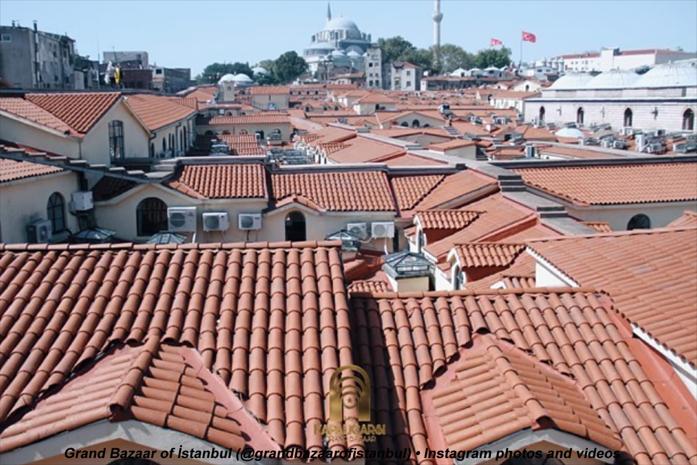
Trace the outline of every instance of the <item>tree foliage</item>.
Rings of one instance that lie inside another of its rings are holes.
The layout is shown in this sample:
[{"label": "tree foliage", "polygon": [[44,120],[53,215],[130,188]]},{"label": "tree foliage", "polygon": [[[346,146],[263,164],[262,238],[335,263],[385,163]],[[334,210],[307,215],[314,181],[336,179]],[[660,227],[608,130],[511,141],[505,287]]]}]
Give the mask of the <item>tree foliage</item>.
[{"label": "tree foliage", "polygon": [[511,49],[504,47],[497,49],[488,49],[480,50],[475,56],[474,62],[475,66],[481,69],[492,66],[497,68],[501,68],[507,66],[511,63]]},{"label": "tree foliage", "polygon": [[273,63],[271,71],[275,79],[280,83],[287,83],[291,82],[307,71],[308,66],[304,59],[298,55],[295,51],[288,51],[279,56]]},{"label": "tree foliage", "polygon": [[476,56],[464,50],[463,48],[453,44],[443,44],[440,48],[439,72],[450,73],[459,68],[468,69],[473,68]]},{"label": "tree foliage", "polygon": [[381,51],[382,55],[382,59],[384,63],[391,63],[395,61],[408,61],[406,58],[409,53],[413,53],[416,49],[415,46],[401,36],[398,36],[386,39],[380,38],[377,44]]},{"label": "tree foliage", "polygon": [[239,62],[231,63],[220,63],[216,62],[206,66],[202,73],[196,77],[197,82],[201,84],[210,83],[216,83],[224,74],[236,74],[243,73],[250,77],[252,77],[253,72],[248,64]]}]

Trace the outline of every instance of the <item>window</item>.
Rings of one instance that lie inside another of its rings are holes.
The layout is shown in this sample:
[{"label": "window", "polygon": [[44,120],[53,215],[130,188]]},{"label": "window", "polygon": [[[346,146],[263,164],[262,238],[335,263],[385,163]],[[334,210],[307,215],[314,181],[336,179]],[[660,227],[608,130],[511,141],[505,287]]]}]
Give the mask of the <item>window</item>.
[{"label": "window", "polygon": [[139,203],[136,210],[137,218],[137,232],[138,236],[150,236],[161,231],[167,230],[168,225],[167,216],[167,206],[163,201],[157,198],[151,197],[143,200]]},{"label": "window", "polygon": [[10,34],[2,34],[0,37],[0,41],[3,42],[11,42],[12,40],[12,38]]},{"label": "window", "polygon": [[424,231],[420,229],[417,235],[417,252],[421,253],[421,252],[424,246],[425,248],[426,242],[426,237]]},{"label": "window", "polygon": [[52,226],[52,231],[54,234],[66,230],[65,213],[65,204],[63,196],[60,193],[56,192],[49,197],[47,205],[47,217],[50,221]]},{"label": "window", "polygon": [[149,156],[152,158],[156,157],[155,156],[155,148],[154,143],[150,143],[149,150]]},{"label": "window", "polygon": [[624,120],[623,118],[624,124],[623,122],[624,127],[630,127],[632,126],[633,118],[633,113],[631,109],[627,108],[624,112]]},{"label": "window", "polygon": [[124,147],[124,138],[123,121],[115,120],[108,123],[109,140],[109,145],[110,155],[112,159],[123,159],[125,154]]},{"label": "window", "polygon": [[285,219],[285,239],[288,241],[306,241],[306,224],[304,215],[299,212],[295,211],[288,214]]},{"label": "window", "polygon": [[162,148],[163,156],[166,153],[167,149],[167,143],[166,138],[163,138],[162,141]]},{"label": "window", "polygon": [[651,223],[650,219],[647,215],[643,214],[637,214],[631,218],[627,226],[627,230],[642,229],[651,229]]},{"label": "window", "polygon": [[689,109],[687,109],[683,114],[683,116],[682,129],[691,131],[695,129],[694,122],[694,114],[693,110]]},{"label": "window", "polygon": [[583,125],[584,121],[584,111],[582,107],[579,107],[577,111],[576,123],[580,125]]},{"label": "window", "polygon": [[463,288],[463,274],[461,268],[457,265],[455,265],[453,269],[453,275],[452,279],[453,287],[454,290],[459,290]]},{"label": "window", "polygon": [[414,128],[418,128],[422,125],[420,125],[420,121],[418,119],[414,119],[412,122],[411,127]]},{"label": "window", "polygon": [[538,121],[540,124],[544,124],[545,118],[545,111],[546,111],[544,106],[541,106],[539,109]]}]

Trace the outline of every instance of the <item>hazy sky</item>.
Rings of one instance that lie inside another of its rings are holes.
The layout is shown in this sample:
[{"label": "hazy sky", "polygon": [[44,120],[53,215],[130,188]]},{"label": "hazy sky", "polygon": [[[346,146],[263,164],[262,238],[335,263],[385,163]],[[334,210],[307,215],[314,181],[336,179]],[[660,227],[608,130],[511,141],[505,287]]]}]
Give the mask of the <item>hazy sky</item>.
[{"label": "hazy sky", "polygon": [[[151,62],[174,67],[191,67],[194,74],[213,61],[238,61],[254,63],[265,58],[273,58],[290,49],[301,51],[310,41],[311,34],[321,30],[325,21],[327,1],[271,0],[242,1],[142,0],[122,1],[0,0],[0,23],[8,26],[12,20],[19,20],[22,26],[31,26],[33,20],[38,20],[40,30],[67,34],[75,39],[79,52],[95,58],[101,50],[147,50]],[[561,54],[594,50],[607,46],[630,48],[682,48],[689,51],[697,50],[697,0],[667,1],[600,0],[572,1],[557,0],[537,1],[512,0],[506,1],[442,0],[442,43],[455,43],[472,52],[487,47],[491,37],[499,38],[514,51],[514,60],[518,60],[521,29],[535,33],[538,39],[536,44],[526,44],[522,55],[525,60]],[[428,0],[397,1],[371,0],[331,1],[333,15],[353,19],[362,31],[372,34],[373,39],[401,35],[419,47],[431,46],[433,2]]]}]

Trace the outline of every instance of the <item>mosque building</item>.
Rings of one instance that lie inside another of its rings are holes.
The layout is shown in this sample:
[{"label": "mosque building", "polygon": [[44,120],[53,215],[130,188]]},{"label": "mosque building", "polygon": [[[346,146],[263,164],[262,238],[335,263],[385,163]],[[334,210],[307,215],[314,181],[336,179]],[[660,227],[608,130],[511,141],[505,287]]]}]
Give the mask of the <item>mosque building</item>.
[{"label": "mosque building", "polygon": [[316,74],[321,67],[326,66],[333,68],[354,68],[362,71],[365,66],[365,54],[371,46],[371,35],[361,32],[357,25],[351,20],[343,17],[332,17],[330,5],[327,5],[327,20],[323,30],[312,35],[310,45],[304,50],[303,57],[308,64],[309,70],[312,74]]}]

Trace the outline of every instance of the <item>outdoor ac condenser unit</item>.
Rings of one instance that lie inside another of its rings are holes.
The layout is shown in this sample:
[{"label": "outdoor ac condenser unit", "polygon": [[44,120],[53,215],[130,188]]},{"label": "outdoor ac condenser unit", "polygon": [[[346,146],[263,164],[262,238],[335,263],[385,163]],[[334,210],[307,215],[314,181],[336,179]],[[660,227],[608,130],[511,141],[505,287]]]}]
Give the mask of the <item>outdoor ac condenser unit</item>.
[{"label": "outdoor ac condenser unit", "polygon": [[203,226],[203,231],[225,231],[229,229],[229,220],[227,212],[206,212],[202,214]]},{"label": "outdoor ac condenser unit", "polygon": [[368,234],[367,223],[348,223],[346,229],[350,233],[362,240],[367,238]]},{"label": "outdoor ac condenser unit", "polygon": [[262,225],[262,220],[261,213],[240,213],[238,216],[238,228],[241,230],[257,230],[261,229]]},{"label": "outdoor ac condenser unit", "polygon": [[371,225],[371,236],[374,238],[393,238],[395,230],[394,229],[394,222],[373,222]]},{"label": "outdoor ac condenser unit", "polygon": [[169,207],[167,211],[168,219],[169,231],[174,232],[196,232],[197,223],[196,218],[196,207]]},{"label": "outdoor ac condenser unit", "polygon": [[27,236],[27,241],[30,243],[47,243],[51,240],[52,236],[52,223],[48,220],[37,220],[28,224],[26,228]]}]

